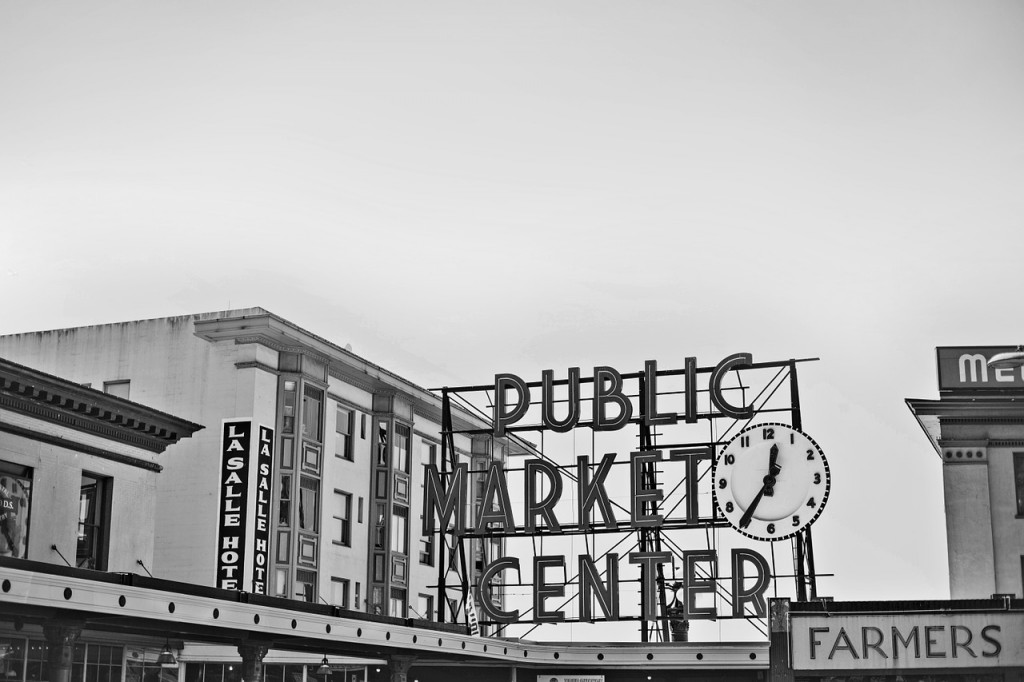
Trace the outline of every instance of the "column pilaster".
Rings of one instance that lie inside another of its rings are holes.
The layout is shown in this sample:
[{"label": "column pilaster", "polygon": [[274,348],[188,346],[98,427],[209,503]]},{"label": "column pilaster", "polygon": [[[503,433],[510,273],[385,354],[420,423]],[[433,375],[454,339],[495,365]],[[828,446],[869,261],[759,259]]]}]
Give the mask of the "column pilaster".
[{"label": "column pilaster", "polygon": [[48,646],[47,658],[50,682],[70,682],[72,666],[74,655],[74,647],[81,634],[82,624],[68,621],[54,621],[43,626],[44,635]]}]

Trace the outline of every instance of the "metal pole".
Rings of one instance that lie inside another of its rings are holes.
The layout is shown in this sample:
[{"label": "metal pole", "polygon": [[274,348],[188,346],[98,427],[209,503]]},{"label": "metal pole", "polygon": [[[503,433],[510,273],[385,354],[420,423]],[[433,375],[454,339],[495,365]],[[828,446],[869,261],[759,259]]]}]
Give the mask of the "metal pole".
[{"label": "metal pole", "polygon": [[[446,572],[445,565],[447,550],[446,535],[445,528],[433,529],[432,521],[430,525],[437,540],[438,579],[437,588],[438,605],[437,610],[437,622],[441,623],[445,622],[445,611],[448,607],[446,596]],[[449,441],[453,441],[451,431],[451,425],[450,399],[448,388],[443,388],[442,394],[441,469],[441,479],[445,480],[448,471]],[[428,510],[430,514],[432,520],[432,510]]]}]

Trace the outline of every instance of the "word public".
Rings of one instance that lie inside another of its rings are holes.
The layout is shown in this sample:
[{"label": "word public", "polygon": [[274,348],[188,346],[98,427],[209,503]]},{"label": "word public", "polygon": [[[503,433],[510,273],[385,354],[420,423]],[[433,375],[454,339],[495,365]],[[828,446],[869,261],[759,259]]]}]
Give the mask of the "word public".
[{"label": "word public", "polygon": [[[633,419],[632,403],[625,393],[623,376],[611,366],[597,366],[593,372],[592,420],[588,425],[595,431],[609,431],[621,429]],[[519,421],[527,414],[531,401],[530,385],[514,373],[495,374],[493,417],[493,432],[496,437],[504,435],[506,429]],[[541,383],[542,427],[557,432],[567,432],[581,425],[582,411],[580,368],[570,367],[568,374],[567,385],[568,413],[560,419],[555,416],[555,382],[553,370],[543,370]],[[709,392],[712,404],[722,415],[738,419],[750,418],[754,412],[752,406],[734,406],[726,399],[721,388],[722,382],[728,371],[751,366],[753,357],[748,353],[738,353],[725,358],[712,370],[709,382]],[[641,400],[644,407],[643,421],[646,425],[673,424],[678,421],[678,415],[671,413],[659,413],[657,406],[657,361],[648,360],[643,371]],[[697,422],[697,371],[696,357],[687,357],[684,371],[686,382],[684,420],[689,423]],[[612,416],[608,407],[616,407],[616,413]],[[509,392],[515,394],[510,400]]]}]

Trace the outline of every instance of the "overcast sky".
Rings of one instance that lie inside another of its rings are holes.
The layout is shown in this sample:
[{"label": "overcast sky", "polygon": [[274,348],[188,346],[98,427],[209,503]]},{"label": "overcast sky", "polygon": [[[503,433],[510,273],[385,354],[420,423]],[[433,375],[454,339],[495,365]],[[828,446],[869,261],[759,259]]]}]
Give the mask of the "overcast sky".
[{"label": "overcast sky", "polygon": [[736,351],[750,351],[756,360],[820,357],[800,370],[805,426],[831,458],[834,493],[814,532],[821,592],[842,599],[947,598],[948,590],[939,459],[903,402],[906,397],[936,397],[935,346],[1022,343],[1019,272],[1024,238],[1024,6],[1021,2],[725,2],[353,2],[5,3],[0,6],[0,334],[260,305],[424,386],[486,383],[503,370],[537,380],[542,369],[605,364],[635,372],[647,358],[677,368],[689,354],[707,366]]}]

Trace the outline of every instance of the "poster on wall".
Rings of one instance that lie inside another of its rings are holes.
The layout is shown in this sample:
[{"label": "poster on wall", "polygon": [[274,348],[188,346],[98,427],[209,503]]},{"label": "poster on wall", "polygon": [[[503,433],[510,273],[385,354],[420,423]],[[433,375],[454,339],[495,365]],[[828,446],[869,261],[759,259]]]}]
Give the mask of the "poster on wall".
[{"label": "poster on wall", "polygon": [[0,556],[19,558],[27,558],[30,502],[32,481],[32,472],[30,468],[0,461]]}]

